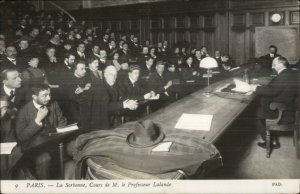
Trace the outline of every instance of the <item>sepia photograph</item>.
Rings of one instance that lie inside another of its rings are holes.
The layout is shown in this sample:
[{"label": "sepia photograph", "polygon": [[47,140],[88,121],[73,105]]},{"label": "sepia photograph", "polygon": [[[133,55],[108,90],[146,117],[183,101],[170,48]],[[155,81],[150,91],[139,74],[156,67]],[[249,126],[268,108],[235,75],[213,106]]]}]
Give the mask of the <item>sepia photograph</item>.
[{"label": "sepia photograph", "polygon": [[0,111],[1,193],[215,193],[300,193],[300,98],[300,0],[0,0],[0,70],[1,76]]}]

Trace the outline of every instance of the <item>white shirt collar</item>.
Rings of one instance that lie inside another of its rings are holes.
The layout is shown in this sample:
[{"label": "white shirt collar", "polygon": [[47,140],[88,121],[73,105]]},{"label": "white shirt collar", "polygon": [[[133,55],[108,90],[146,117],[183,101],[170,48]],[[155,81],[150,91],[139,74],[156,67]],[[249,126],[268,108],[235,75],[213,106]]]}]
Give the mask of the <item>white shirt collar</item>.
[{"label": "white shirt collar", "polygon": [[82,78],[79,76],[78,76],[75,72],[74,75],[74,76],[78,78]]},{"label": "white shirt collar", "polygon": [[16,61],[16,59],[14,58],[7,57],[8,60],[12,61]]},{"label": "white shirt collar", "polygon": [[7,95],[10,96],[11,94],[10,95],[11,91],[14,91],[15,94],[15,89],[10,89],[5,85],[3,85],[4,90]]},{"label": "white shirt collar", "polygon": [[35,107],[35,108],[39,110],[43,105],[37,104],[33,99],[33,104]]},{"label": "white shirt collar", "polygon": [[277,72],[278,74],[279,75],[282,71],[286,69],[287,68],[283,68],[281,69]]},{"label": "white shirt collar", "polygon": [[68,65],[70,64],[67,64],[64,60],[64,62],[68,69],[70,69],[72,68]]},{"label": "white shirt collar", "polygon": [[76,52],[80,55],[78,56],[85,56],[85,54],[78,51]]},{"label": "white shirt collar", "polygon": [[134,85],[135,81],[133,80],[129,77],[130,82]]}]

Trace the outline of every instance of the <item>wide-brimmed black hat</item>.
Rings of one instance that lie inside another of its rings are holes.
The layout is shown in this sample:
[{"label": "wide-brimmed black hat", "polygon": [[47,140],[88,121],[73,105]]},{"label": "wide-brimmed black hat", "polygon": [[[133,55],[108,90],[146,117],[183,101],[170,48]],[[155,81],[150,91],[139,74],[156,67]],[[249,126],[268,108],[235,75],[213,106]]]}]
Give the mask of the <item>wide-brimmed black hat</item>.
[{"label": "wide-brimmed black hat", "polygon": [[130,146],[139,148],[143,148],[153,146],[159,143],[163,140],[164,136],[164,134],[158,126],[154,124],[151,120],[145,120],[143,121],[138,121],[135,125],[135,130],[133,133],[129,134],[127,138],[127,142]]}]

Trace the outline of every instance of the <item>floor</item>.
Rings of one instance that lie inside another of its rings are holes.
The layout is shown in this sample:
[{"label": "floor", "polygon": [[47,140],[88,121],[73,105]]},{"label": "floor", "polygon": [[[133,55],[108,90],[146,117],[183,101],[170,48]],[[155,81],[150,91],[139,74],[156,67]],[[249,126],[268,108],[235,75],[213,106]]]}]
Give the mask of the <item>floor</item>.
[{"label": "floor", "polygon": [[300,179],[300,159],[296,159],[296,153],[295,148],[293,145],[293,138],[292,133],[287,133],[279,134],[279,140],[281,148],[273,151],[270,158],[266,158],[266,150],[257,146],[257,142],[261,141],[260,135],[256,132],[254,123],[249,121],[249,119],[244,115],[235,122],[221,138],[216,144],[223,157],[224,166],[216,170],[209,175],[207,179]]}]

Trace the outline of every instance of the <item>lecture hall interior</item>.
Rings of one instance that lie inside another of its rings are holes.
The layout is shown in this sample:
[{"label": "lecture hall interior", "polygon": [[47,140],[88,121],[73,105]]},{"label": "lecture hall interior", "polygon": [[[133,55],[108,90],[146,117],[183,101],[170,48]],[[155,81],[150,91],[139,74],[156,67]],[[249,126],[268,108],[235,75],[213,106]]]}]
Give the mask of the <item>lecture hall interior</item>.
[{"label": "lecture hall interior", "polygon": [[62,0],[58,1],[44,0],[0,0],[1,125],[1,180],[60,180],[145,179],[231,180],[244,179],[300,179],[299,93],[300,41],[300,0],[79,0]]}]

